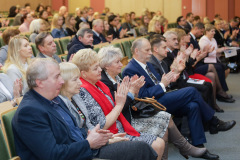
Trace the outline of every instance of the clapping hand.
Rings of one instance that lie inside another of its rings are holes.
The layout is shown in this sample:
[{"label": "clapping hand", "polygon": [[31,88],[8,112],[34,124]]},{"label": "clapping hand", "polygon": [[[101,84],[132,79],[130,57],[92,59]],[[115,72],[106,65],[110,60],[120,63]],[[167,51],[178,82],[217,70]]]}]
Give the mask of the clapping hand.
[{"label": "clapping hand", "polygon": [[125,137],[126,135],[126,133],[116,133],[118,134],[114,134],[110,140],[109,138],[109,144],[110,144],[122,141],[129,141],[129,139]]},{"label": "clapping hand", "polygon": [[187,55],[185,56],[189,56],[193,51],[193,49],[194,49],[192,44],[190,44],[190,46],[183,52]]},{"label": "clapping hand", "polygon": [[109,140],[110,139],[114,136],[113,135],[109,130],[106,130],[100,129],[100,125],[98,124],[97,126],[90,131],[89,129],[88,134],[88,135],[86,139],[88,140],[89,144],[91,149],[97,149],[105,145],[106,145],[106,144]]},{"label": "clapping hand", "polygon": [[130,85],[129,77],[127,76],[125,77],[123,78],[125,79],[123,79],[121,84],[118,84],[117,89],[117,93],[115,90],[115,96],[116,106],[113,108],[116,108],[119,112],[120,113],[125,104],[127,95],[131,84]]},{"label": "clapping hand", "polygon": [[14,81],[13,92],[14,98],[19,98],[22,92],[22,87],[23,87],[22,83],[22,79],[17,79]]},{"label": "clapping hand", "polygon": [[145,78],[146,77],[142,76],[140,78],[136,75],[132,76],[134,77],[131,77],[130,81],[130,85],[129,92],[133,94],[134,94],[135,98],[137,96],[140,89],[145,83]]}]

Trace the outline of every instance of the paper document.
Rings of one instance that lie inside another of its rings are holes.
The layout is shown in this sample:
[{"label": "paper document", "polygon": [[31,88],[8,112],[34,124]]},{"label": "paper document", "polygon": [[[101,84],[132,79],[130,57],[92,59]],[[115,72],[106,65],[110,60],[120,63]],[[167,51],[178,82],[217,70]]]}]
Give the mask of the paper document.
[{"label": "paper document", "polygon": [[228,47],[228,49],[224,51],[225,57],[226,58],[232,57],[237,55],[237,49],[238,51],[239,47]]},{"label": "paper document", "polygon": [[202,84],[206,81],[204,80],[202,80],[189,78],[187,81],[187,83],[198,84]]}]

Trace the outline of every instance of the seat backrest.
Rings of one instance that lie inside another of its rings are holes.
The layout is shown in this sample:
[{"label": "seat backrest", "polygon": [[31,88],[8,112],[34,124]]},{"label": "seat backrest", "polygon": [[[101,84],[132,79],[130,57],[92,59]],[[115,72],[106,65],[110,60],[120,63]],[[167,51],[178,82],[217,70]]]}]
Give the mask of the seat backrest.
[{"label": "seat backrest", "polygon": [[37,48],[35,43],[30,43],[30,45],[31,45],[34,57],[36,57],[39,52],[39,50]]},{"label": "seat backrest", "polygon": [[116,43],[114,44],[113,45],[113,46],[120,49],[123,55],[124,58],[126,56],[122,47],[121,43]]},{"label": "seat backrest", "polygon": [[68,52],[67,47],[68,43],[71,41],[71,37],[69,36],[67,37],[61,38],[60,37],[59,42],[61,46],[63,54],[64,52],[65,54],[67,50]]},{"label": "seat backrest", "polygon": [[56,54],[59,55],[64,54],[62,51],[61,47],[59,43],[59,38],[55,38],[54,41],[56,45],[57,50]]},{"label": "seat backrest", "polygon": [[131,45],[129,41],[126,41],[122,42],[122,47],[126,56],[130,59],[132,58]]},{"label": "seat backrest", "polygon": [[1,128],[0,129],[0,159],[3,160],[9,160],[10,158],[9,152],[8,151],[6,142]]},{"label": "seat backrest", "polygon": [[11,123],[14,115],[16,111],[17,107],[14,108],[9,110],[3,113],[2,113],[1,117],[3,125],[4,130],[6,134],[7,139],[10,151],[11,157],[17,156],[16,155],[15,145],[14,142],[14,138],[12,130],[12,126]]},{"label": "seat backrest", "polygon": [[3,40],[2,36],[0,36],[0,47],[4,46],[5,44]]}]

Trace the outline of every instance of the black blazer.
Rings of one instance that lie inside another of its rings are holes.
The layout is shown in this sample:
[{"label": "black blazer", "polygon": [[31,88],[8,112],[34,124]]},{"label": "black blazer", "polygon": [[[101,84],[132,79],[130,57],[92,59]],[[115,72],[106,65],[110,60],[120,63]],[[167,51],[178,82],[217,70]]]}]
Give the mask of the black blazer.
[{"label": "black blazer", "polygon": [[107,32],[107,35],[113,35],[113,39],[118,38],[119,40],[120,36],[119,38],[119,33],[118,29],[115,31],[113,26],[111,25],[110,24],[109,29]]},{"label": "black blazer", "polygon": [[218,47],[223,47],[224,45],[225,40],[221,35],[220,31],[216,30],[215,29],[215,33],[214,37],[217,43]]},{"label": "black blazer", "polygon": [[[117,84],[114,85],[112,82],[107,76],[104,70],[103,70],[101,74],[101,81],[109,88],[111,93],[114,100],[115,102],[115,98],[114,91],[117,91]],[[130,98],[132,97],[127,96],[127,98],[125,104],[123,108],[122,113],[129,123],[131,124],[131,103],[134,101]]]},{"label": "black blazer", "polygon": [[191,34],[190,37],[191,35],[190,42],[188,45],[192,44],[194,48],[195,49],[201,50],[200,49],[200,47],[197,40],[194,40],[194,39]]}]

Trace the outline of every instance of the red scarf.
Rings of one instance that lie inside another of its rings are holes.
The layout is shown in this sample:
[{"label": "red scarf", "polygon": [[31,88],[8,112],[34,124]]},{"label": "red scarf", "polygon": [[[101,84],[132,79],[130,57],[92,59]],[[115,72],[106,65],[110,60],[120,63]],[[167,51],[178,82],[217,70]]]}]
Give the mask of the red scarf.
[{"label": "red scarf", "polygon": [[[97,102],[101,107],[105,115],[105,116],[109,114],[112,111],[113,107],[111,103],[107,98],[100,90],[90,83],[82,78],[79,79],[83,82],[82,83],[81,87],[85,88]],[[130,135],[135,136],[140,136],[140,135],[131,125],[125,118],[121,112],[118,118],[118,119],[121,123],[123,127],[125,132]],[[99,81],[95,84],[95,85],[99,87],[102,91],[110,97],[114,103],[115,104],[109,89],[103,82]],[[115,134],[119,132],[118,131],[115,121],[115,124],[114,122],[110,128],[109,126],[109,130],[113,133]]]}]

